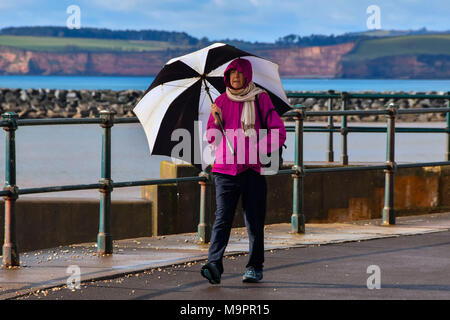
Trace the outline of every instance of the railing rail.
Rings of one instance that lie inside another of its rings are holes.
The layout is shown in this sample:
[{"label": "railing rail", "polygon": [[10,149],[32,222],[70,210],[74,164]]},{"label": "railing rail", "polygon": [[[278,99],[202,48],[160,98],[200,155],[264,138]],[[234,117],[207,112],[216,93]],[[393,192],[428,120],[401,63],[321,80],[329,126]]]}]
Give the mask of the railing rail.
[{"label": "railing rail", "polygon": [[355,98],[364,99],[446,99],[444,100],[450,99],[450,93],[442,94],[409,94],[397,93],[393,94],[377,93],[351,93],[347,92],[335,93],[332,89],[328,93],[294,92],[289,92],[286,94],[288,98],[329,98],[338,99],[344,96],[349,99]]},{"label": "railing rail", "polygon": [[[416,94],[394,93],[393,94],[377,93],[352,93],[343,91],[338,93],[331,89],[327,93],[319,92],[320,93],[308,92],[287,92],[287,98],[310,98],[327,99],[328,111],[317,111],[316,113],[307,110],[305,116],[328,116],[328,126],[322,132],[328,132],[328,148],[326,155],[329,162],[334,162],[333,137],[333,133],[340,131],[342,144],[341,161],[344,165],[348,164],[347,141],[347,136],[349,132],[377,132],[378,128],[367,128],[365,129],[347,128],[347,116],[356,115],[380,115],[385,114],[386,110],[348,110],[348,103],[350,99],[387,99],[391,100],[406,99],[419,99],[446,100],[447,108],[422,108],[400,109],[398,114],[446,113],[446,128],[444,129],[446,134],[446,151],[445,156],[447,160],[450,160],[450,112],[447,111],[450,107],[450,91],[443,94],[424,94],[420,93]],[[341,129],[337,131],[333,121],[333,116],[341,116]],[[334,99],[341,100],[341,109],[344,113],[332,109]],[[305,127],[305,132],[313,132],[311,131],[321,132],[319,128]],[[423,132],[432,132],[438,128],[423,128],[418,130],[423,130]],[[414,132],[406,129],[395,128],[396,132]],[[363,131],[354,131],[356,130],[365,130]],[[289,128],[290,132],[293,129]]]},{"label": "railing rail", "polygon": [[[291,218],[291,230],[296,233],[305,233],[304,198],[304,178],[306,174],[352,171],[385,170],[385,204],[383,210],[383,224],[388,225],[395,224],[394,200],[394,176],[397,168],[408,168],[450,165],[450,94],[441,95],[407,94],[365,94],[337,93],[330,91],[326,93],[287,93],[289,98],[328,98],[328,111],[311,111],[300,104],[294,105],[294,111],[287,112],[283,117],[287,120],[294,120],[295,126],[286,125],[287,131],[295,132],[294,166],[290,169],[280,169],[277,174],[291,174],[293,179],[293,210]],[[80,190],[98,189],[101,193],[100,201],[99,228],[97,239],[97,252],[105,254],[112,254],[112,237],[110,224],[111,202],[111,192],[115,188],[187,182],[198,182],[200,186],[200,219],[198,227],[198,240],[203,243],[209,242],[211,230],[209,222],[211,205],[207,195],[212,185],[211,176],[203,171],[198,177],[190,177],[114,182],[111,176],[111,129],[115,124],[138,123],[137,117],[115,118],[113,111],[102,111],[99,118],[89,118],[19,119],[16,113],[4,112],[1,124],[6,132],[6,154],[5,187],[0,193],[5,200],[5,230],[3,250],[3,266],[18,266],[20,262],[16,241],[15,209],[16,201],[19,195]],[[101,178],[97,183],[29,188],[19,188],[16,184],[15,130],[20,126],[57,125],[69,125],[72,124],[99,124],[103,129],[102,140]],[[395,164],[395,145],[394,141],[396,132],[443,133],[447,134],[446,153],[446,161],[403,164]],[[351,132],[387,132],[386,162],[382,165],[368,165],[348,166],[347,143],[347,135]],[[342,148],[341,161],[344,166],[319,168],[305,168],[303,158],[303,137],[305,132],[328,132],[329,136],[327,156],[329,161],[333,163],[333,133],[340,132],[342,136]],[[395,99],[447,99],[447,108],[398,109],[395,104],[389,103],[385,110],[347,110],[347,101],[352,98],[372,99],[376,98]],[[400,114],[420,114],[423,113],[447,113],[446,128],[401,128],[395,126],[395,117]],[[346,117],[352,115],[377,115],[386,116],[386,127],[374,127],[348,126]],[[307,117],[323,117],[328,116],[328,126],[303,126]],[[341,110],[332,110],[332,99],[342,99]],[[335,126],[332,120],[333,116],[341,116],[341,126]]]}]

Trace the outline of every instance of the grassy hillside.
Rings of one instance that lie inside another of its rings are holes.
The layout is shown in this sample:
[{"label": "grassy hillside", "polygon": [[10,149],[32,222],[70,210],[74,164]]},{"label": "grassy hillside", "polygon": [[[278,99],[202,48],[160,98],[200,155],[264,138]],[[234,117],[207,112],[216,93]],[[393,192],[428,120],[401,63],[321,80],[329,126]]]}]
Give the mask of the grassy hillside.
[{"label": "grassy hillside", "polygon": [[187,46],[171,44],[169,42],[159,41],[125,40],[92,39],[86,38],[72,38],[50,37],[20,36],[12,36],[2,35],[0,38],[0,46],[10,46],[29,50],[53,52],[82,51],[137,51],[135,52],[150,51],[172,49],[184,49],[188,47]]},{"label": "grassy hillside", "polygon": [[384,56],[405,55],[417,55],[421,54],[438,55],[450,55],[450,34],[443,34],[441,35],[419,35],[407,36],[391,37],[368,40],[361,41],[355,48],[355,49],[344,57],[345,60],[359,60],[379,58]]}]

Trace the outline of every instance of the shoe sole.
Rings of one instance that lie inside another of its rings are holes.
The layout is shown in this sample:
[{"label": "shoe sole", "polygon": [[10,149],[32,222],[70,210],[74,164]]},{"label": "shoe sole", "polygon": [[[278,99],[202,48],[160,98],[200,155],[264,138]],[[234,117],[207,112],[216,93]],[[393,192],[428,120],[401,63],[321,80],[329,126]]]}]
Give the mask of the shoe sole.
[{"label": "shoe sole", "polygon": [[250,278],[246,278],[244,277],[242,281],[242,282],[249,283],[256,283],[262,280],[262,276],[260,279]]},{"label": "shoe sole", "polygon": [[201,275],[205,278],[212,284],[219,284],[220,282],[220,280],[215,279],[212,275],[212,274],[208,268],[202,268],[201,271]]}]

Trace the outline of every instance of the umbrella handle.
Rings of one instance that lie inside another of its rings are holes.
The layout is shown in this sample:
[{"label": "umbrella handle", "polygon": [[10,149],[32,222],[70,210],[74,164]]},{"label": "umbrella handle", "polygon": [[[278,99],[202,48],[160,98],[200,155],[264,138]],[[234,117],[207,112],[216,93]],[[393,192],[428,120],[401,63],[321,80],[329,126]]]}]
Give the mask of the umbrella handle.
[{"label": "umbrella handle", "polygon": [[[225,132],[222,121],[221,120],[219,116],[218,118],[219,126],[220,126],[223,136],[225,137],[226,143],[233,156],[235,155],[235,153],[234,149]],[[212,104],[213,103],[214,103],[209,91],[209,87],[208,87],[205,79],[203,79],[205,87],[205,90]],[[217,112],[216,115],[218,116]]]},{"label": "umbrella handle", "polygon": [[[221,130],[224,136],[228,147],[231,152],[231,153],[234,157],[235,154],[234,149],[226,134],[221,120],[220,119],[220,118],[218,118],[219,120],[218,121],[221,128]],[[216,115],[218,115],[217,112]]]}]

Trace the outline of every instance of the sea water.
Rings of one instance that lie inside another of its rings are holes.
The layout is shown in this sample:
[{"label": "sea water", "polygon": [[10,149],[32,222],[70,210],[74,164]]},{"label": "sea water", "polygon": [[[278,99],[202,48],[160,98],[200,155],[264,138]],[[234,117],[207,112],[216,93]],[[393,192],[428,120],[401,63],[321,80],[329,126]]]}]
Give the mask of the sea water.
[{"label": "sea water", "polygon": [[[307,79],[283,78],[282,83],[285,90],[290,91],[324,91],[331,90],[352,92],[361,91],[401,91],[408,92],[413,91],[417,92],[438,91],[446,92],[450,90],[450,80],[430,80],[422,79],[418,80],[398,79]],[[150,85],[155,77],[126,77],[120,76],[116,77],[102,76],[23,76],[6,75],[8,76],[0,76],[0,88],[24,88],[74,89],[78,90],[83,89],[93,90],[98,89],[125,90],[125,89],[146,90]]]}]

